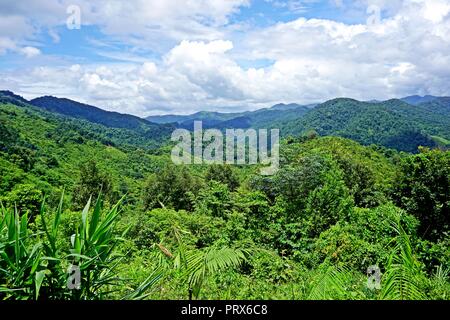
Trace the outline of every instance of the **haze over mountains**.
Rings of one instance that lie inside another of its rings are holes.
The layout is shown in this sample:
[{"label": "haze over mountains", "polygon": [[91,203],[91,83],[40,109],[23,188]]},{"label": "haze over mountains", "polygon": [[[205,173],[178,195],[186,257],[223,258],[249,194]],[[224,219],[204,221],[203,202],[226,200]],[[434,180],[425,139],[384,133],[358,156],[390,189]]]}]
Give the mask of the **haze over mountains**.
[{"label": "haze over mountains", "polygon": [[416,152],[419,146],[446,147],[450,146],[450,97],[413,96],[385,101],[363,102],[346,98],[334,99],[317,105],[279,104],[270,108],[238,113],[200,112],[190,115],[174,115],[152,116],[145,119],[130,115],[106,111],[99,108],[67,99],[45,96],[29,101],[9,91],[0,91],[0,103],[9,103],[21,106],[32,106],[41,110],[69,118],[82,120],[116,130],[124,130],[120,136],[130,134],[135,140],[148,139],[163,141],[169,141],[171,132],[176,128],[192,129],[195,120],[203,120],[203,128],[215,128],[219,129],[276,128],[280,129],[282,136],[301,136],[308,132],[313,131],[320,135],[334,135],[352,139],[366,145],[374,144],[409,152]]},{"label": "haze over mountains", "polygon": [[447,147],[450,143],[450,97],[420,96],[416,95],[403,98],[384,101],[361,102],[353,99],[343,98],[335,99],[316,105],[303,106],[296,104],[280,104],[267,109],[263,109],[251,112],[233,113],[201,112],[186,116],[174,115],[147,117],[148,120],[160,123],[166,123],[175,122],[178,127],[192,129],[194,121],[202,120],[204,127],[212,127],[220,129],[231,128],[279,128],[283,136],[298,136],[310,131],[314,131],[321,135],[334,135],[352,139],[366,145],[374,144],[409,152],[416,152],[419,146],[439,147]]},{"label": "haze over mountains", "polygon": [[202,120],[204,128],[215,128],[219,129],[234,128],[260,128],[271,127],[274,122],[281,121],[286,121],[290,119],[302,117],[313,107],[294,104],[279,104],[270,108],[260,109],[255,111],[251,111],[238,113],[223,113],[202,111],[191,115],[181,116],[177,115],[157,116],[146,117],[147,120],[158,123],[177,123],[177,126],[181,128],[192,129],[193,127],[194,121]]}]

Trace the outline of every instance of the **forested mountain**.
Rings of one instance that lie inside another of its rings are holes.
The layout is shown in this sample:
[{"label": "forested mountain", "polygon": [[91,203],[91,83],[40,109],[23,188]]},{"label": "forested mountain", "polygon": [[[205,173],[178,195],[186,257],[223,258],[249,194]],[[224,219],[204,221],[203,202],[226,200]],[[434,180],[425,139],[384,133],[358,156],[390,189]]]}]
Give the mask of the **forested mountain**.
[{"label": "forested mountain", "polygon": [[438,146],[434,138],[446,140],[450,138],[450,117],[444,117],[434,110],[438,108],[445,110],[442,106],[437,106],[433,103],[414,106],[398,100],[392,100],[376,103],[362,102],[351,99],[340,98],[323,103],[309,112],[303,117],[285,122],[277,123],[284,135],[296,135],[303,134],[313,129],[320,135],[334,135],[349,138],[367,145],[376,144],[403,151],[416,152],[419,146]]},{"label": "forested mountain", "polygon": [[29,104],[29,102],[21,96],[17,95],[10,91],[0,91],[0,103],[6,104],[7,103],[12,103],[18,105],[24,105]]},{"label": "forested mountain", "polygon": [[[0,195],[16,190],[20,190],[21,186],[32,186],[41,193],[52,194],[61,188],[72,188],[76,182],[73,177],[77,175],[79,165],[92,161],[102,162],[100,166],[111,173],[108,178],[113,180],[116,189],[110,191],[116,193],[131,190],[136,186],[136,179],[144,177],[154,166],[158,161],[151,161],[153,154],[159,153],[158,149],[161,145],[156,139],[152,140],[136,133],[135,131],[123,129],[113,129],[85,121],[67,118],[39,110],[25,104],[20,106],[11,103],[5,104],[0,104]],[[163,143],[167,143],[167,136]]]},{"label": "forested mountain", "polygon": [[252,128],[272,128],[274,123],[291,119],[299,118],[306,114],[315,105],[304,106],[296,104],[279,104],[270,108],[260,109],[256,111],[237,113],[200,112],[190,115],[182,116],[182,115],[152,116],[146,119],[158,123],[177,123],[178,127],[193,130],[194,121],[203,121],[203,128],[213,128],[222,129],[233,128],[237,129]]},{"label": "forested mountain", "polygon": [[419,105],[419,104],[431,102],[439,98],[439,97],[428,95],[424,96],[414,95],[413,96],[409,96],[404,98],[401,98],[402,101],[412,105]]},{"label": "forested mountain", "polygon": [[143,146],[158,142],[166,141],[175,127],[192,130],[194,121],[202,120],[204,129],[215,128],[223,130],[229,128],[239,129],[254,128],[278,128],[283,136],[300,136],[313,131],[322,136],[333,135],[349,138],[366,145],[374,144],[409,152],[417,152],[419,146],[438,147],[450,147],[450,98],[427,96],[413,96],[398,100],[391,100],[380,102],[361,102],[353,99],[339,98],[317,105],[302,106],[297,104],[279,104],[269,108],[249,112],[235,113],[201,112],[185,116],[172,115],[149,117],[148,121],[135,116],[106,111],[99,108],[74,101],[47,96],[28,101],[8,91],[1,91],[0,101],[13,103],[17,105],[26,106],[32,105],[55,114],[59,114],[70,118],[89,121],[88,126],[99,124],[95,131],[108,131],[105,136],[116,143],[121,140],[131,145]]},{"label": "forested mountain", "polygon": [[321,136],[332,135],[349,138],[367,145],[374,144],[409,152],[417,152],[419,146],[440,147],[447,148],[450,144],[450,98],[429,96],[412,96],[397,100],[362,102],[351,99],[342,98],[336,99],[317,105],[303,106],[295,104],[280,104],[268,109],[257,110],[252,112],[234,113],[201,112],[186,116],[169,116],[149,117],[150,120],[160,122],[176,122],[177,127],[184,128],[192,130],[194,121],[201,120],[204,128],[215,128],[219,129],[236,128],[278,128],[283,136],[299,136],[315,130]]},{"label": "forested mountain", "polygon": [[[364,146],[347,138],[323,137],[312,134],[286,138],[280,144],[280,170],[270,177],[259,175],[259,166],[195,165],[176,166],[171,163],[167,136],[160,142],[144,136],[139,129],[114,128],[52,112],[28,104],[26,100],[9,93],[0,96],[0,252],[0,299],[82,300],[101,299],[415,299],[448,299],[450,293],[449,266],[450,151],[422,149],[416,156],[380,146]],[[373,104],[338,98],[319,106],[305,115],[323,133],[354,128],[356,138],[365,138],[370,117],[372,130],[378,133],[385,129],[411,124],[428,131],[434,122],[436,133],[445,132],[432,112],[424,107],[420,109],[397,100]],[[81,266],[80,290],[67,290],[67,265]],[[382,271],[378,290],[367,287],[367,269],[375,265]],[[270,112],[262,110],[259,124],[270,120]],[[274,112],[298,112],[298,108],[278,110]],[[230,121],[257,121],[237,117]]]},{"label": "forested mountain", "polygon": [[84,120],[77,116],[73,117],[55,112],[49,111],[45,108],[32,105],[26,100],[19,96],[9,93],[3,92],[0,92],[0,102],[4,107],[8,105],[12,108],[21,107],[26,114],[32,115],[52,121],[55,124],[57,132],[54,134],[62,141],[68,140],[73,141],[85,138],[92,138],[106,145],[116,145],[123,148],[129,146],[150,149],[155,149],[166,143],[175,127],[169,124],[160,125],[149,122],[133,116],[116,114],[114,116],[116,121],[120,123],[122,118],[124,123],[130,118],[138,126],[133,128],[123,128],[130,125],[125,124],[121,127],[111,127],[103,125],[93,121]]},{"label": "forested mountain", "polygon": [[450,97],[441,97],[433,100],[434,101],[419,104],[419,108],[420,107],[430,112],[447,117],[450,117]]},{"label": "forested mountain", "polygon": [[57,113],[75,118],[87,120],[91,122],[101,124],[108,127],[138,130],[145,130],[150,128],[158,127],[149,121],[140,118],[135,116],[113,112],[106,111],[97,107],[84,104],[71,100],[63,98],[59,98],[48,96],[33,99],[28,103],[51,112]]},{"label": "forested mountain", "polygon": [[185,122],[194,121],[198,121],[200,120],[206,123],[217,123],[231,119],[232,119],[241,115],[241,113],[235,114],[237,113],[226,113],[214,112],[203,111],[188,115],[172,115],[150,116],[145,119],[155,123],[161,123],[159,124],[168,123],[177,123],[179,124]]},{"label": "forested mountain", "polygon": [[280,103],[271,107],[270,110],[276,110],[281,111],[292,110],[297,109],[301,107],[306,107],[311,109],[315,107],[316,105],[317,104],[313,104],[302,106],[298,104],[293,103],[289,104]]},{"label": "forested mountain", "polygon": [[52,120],[58,126],[61,139],[72,139],[69,134],[70,130],[74,130],[87,137],[95,137],[96,140],[112,145],[119,145],[123,146],[127,145],[145,148],[154,148],[159,147],[162,143],[166,143],[175,127],[169,124],[155,124],[134,116],[105,111],[95,107],[85,105],[65,99],[50,98],[34,99],[34,104],[19,96],[7,91],[0,91],[0,103],[23,107],[29,113],[36,114]]}]

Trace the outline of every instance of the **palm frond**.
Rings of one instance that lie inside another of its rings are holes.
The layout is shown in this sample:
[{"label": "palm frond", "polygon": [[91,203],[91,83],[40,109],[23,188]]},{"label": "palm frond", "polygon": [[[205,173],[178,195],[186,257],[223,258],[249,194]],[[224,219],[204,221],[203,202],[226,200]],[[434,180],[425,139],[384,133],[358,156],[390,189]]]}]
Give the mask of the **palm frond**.
[{"label": "palm frond", "polygon": [[398,234],[394,240],[395,246],[390,256],[386,271],[382,278],[382,289],[380,298],[388,300],[420,300],[425,299],[425,295],[421,290],[419,284],[424,281],[424,276],[421,270],[420,265],[414,255],[409,236],[407,234],[401,224],[399,219],[391,222],[393,230]]},{"label": "palm frond", "polygon": [[199,250],[191,252],[187,255],[187,271],[189,274],[189,286],[193,291],[195,297],[199,296],[201,287],[205,279],[208,275],[217,273],[230,268],[235,268],[241,265],[242,262],[246,260],[246,251],[241,249],[223,248],[218,249],[214,248],[210,248],[203,250]]},{"label": "palm frond", "polygon": [[326,270],[320,272],[312,281],[307,300],[323,300],[346,299],[348,292],[348,288],[353,278],[352,273],[347,269],[343,267],[339,268],[334,266],[330,266],[324,269]]}]

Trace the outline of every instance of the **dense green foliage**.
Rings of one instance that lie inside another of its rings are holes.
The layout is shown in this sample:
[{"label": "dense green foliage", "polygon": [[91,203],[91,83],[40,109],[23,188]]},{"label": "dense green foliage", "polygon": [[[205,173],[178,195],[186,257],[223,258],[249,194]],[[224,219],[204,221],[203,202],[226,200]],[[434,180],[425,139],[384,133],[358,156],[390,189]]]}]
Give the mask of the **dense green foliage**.
[{"label": "dense green foliage", "polygon": [[338,136],[348,138],[366,145],[374,144],[412,153],[417,153],[420,146],[449,148],[450,144],[450,98],[426,96],[426,97],[413,96],[398,100],[392,100],[381,102],[363,102],[343,98],[331,100],[317,106],[302,106],[294,104],[288,105],[280,104],[268,109],[257,110],[252,112],[234,113],[201,112],[185,116],[154,116],[147,119],[160,123],[176,123],[178,127],[185,128],[192,130],[194,121],[203,121],[203,128],[215,128],[219,129],[236,128],[279,128],[285,137],[291,135],[295,136],[304,135],[312,131],[321,136]]},{"label": "dense green foliage", "polygon": [[250,128],[273,128],[275,123],[296,119],[302,117],[310,110],[308,107],[295,104],[286,105],[280,104],[267,109],[262,109],[250,112],[232,113],[204,112],[199,112],[191,115],[181,116],[170,115],[164,116],[151,116],[147,118],[147,120],[162,124],[169,123],[177,123],[178,127],[184,128],[192,130],[194,121],[202,121],[204,128],[226,129],[229,128],[241,129]]},{"label": "dense green foliage", "polygon": [[[170,164],[170,147],[146,139],[139,130],[112,128],[93,123],[52,114],[10,96],[0,108],[0,299],[353,299],[450,299],[449,209],[450,199],[450,151],[421,148],[418,154],[402,153],[382,146],[389,135],[403,128],[395,125],[416,114],[409,107],[394,101],[389,106],[395,111],[370,113],[374,132],[388,125],[380,123],[387,119],[391,131],[372,140],[367,119],[339,100],[330,104],[338,114],[326,116],[326,106],[319,106],[317,112],[327,118],[311,127],[322,135],[331,134],[337,127],[346,132],[355,129],[354,141],[364,136],[366,146],[345,138],[319,136],[314,132],[282,141],[280,170],[271,177],[260,176],[258,166],[177,166]],[[431,114],[420,129],[445,138],[444,119],[437,121]],[[380,273],[380,283],[367,272],[376,266]],[[73,266],[80,269],[80,283],[73,282]],[[362,122],[360,128],[350,119],[354,116]],[[366,104],[364,108],[381,108],[376,104]],[[420,142],[407,140],[408,148]],[[351,108],[359,104],[351,101]]]},{"label": "dense green foliage", "polygon": [[374,144],[409,152],[417,152],[418,146],[436,146],[436,142],[432,139],[432,135],[446,139],[450,139],[450,117],[444,117],[440,114],[429,109],[428,104],[413,106],[398,100],[390,100],[385,102],[375,103],[360,102],[352,99],[335,99],[320,105],[301,118],[292,120],[288,122],[279,124],[284,134],[291,134],[296,135],[314,128],[320,135],[335,135],[351,139],[366,145]]},{"label": "dense green foliage", "polygon": [[396,192],[399,205],[419,219],[421,223],[420,232],[423,238],[436,240],[447,235],[450,230],[450,200],[449,196],[450,192],[450,153],[445,153],[425,150],[423,153],[416,156],[407,158],[401,163],[399,175],[397,179]]}]

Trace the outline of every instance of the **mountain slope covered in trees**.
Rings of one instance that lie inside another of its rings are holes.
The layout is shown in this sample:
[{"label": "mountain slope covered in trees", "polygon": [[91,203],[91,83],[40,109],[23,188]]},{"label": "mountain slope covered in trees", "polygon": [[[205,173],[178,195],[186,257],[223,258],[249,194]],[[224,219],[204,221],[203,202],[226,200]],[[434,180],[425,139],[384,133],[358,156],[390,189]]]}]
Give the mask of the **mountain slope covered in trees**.
[{"label": "mountain slope covered in trees", "polygon": [[[106,299],[434,299],[450,299],[449,265],[450,151],[423,149],[415,155],[375,145],[365,146],[346,138],[318,136],[314,134],[283,139],[280,148],[280,170],[273,176],[260,176],[258,166],[197,165],[174,166],[170,160],[170,146],[147,140],[136,130],[114,128],[46,111],[10,95],[3,95],[0,109],[0,299],[83,300]],[[405,116],[412,106],[394,101],[380,109],[379,105],[369,104],[362,107],[386,112],[380,120],[410,119]],[[348,110],[335,123],[327,117],[330,106],[319,106],[317,110],[334,129],[359,112],[344,106],[359,107],[359,102],[346,101],[343,108],[338,100],[331,110]],[[67,285],[67,267],[81,266],[80,290],[68,290]],[[367,269],[376,267],[382,272],[378,289],[368,287]],[[362,114],[374,116],[370,109]]]},{"label": "mountain slope covered in trees", "polygon": [[435,147],[438,143],[431,137],[437,137],[445,139],[450,139],[450,117],[444,117],[434,109],[428,104],[414,106],[398,100],[392,100],[376,103],[360,102],[356,100],[340,98],[323,103],[309,112],[303,117],[285,122],[278,123],[283,135],[296,135],[303,134],[313,129],[320,135],[334,135],[349,138],[367,145],[374,144],[409,152],[417,152],[419,146]]},{"label": "mountain slope covered in trees", "polygon": [[186,116],[157,116],[147,118],[159,122],[174,122],[177,127],[192,130],[194,121],[203,121],[203,128],[215,128],[223,130],[229,128],[241,129],[278,128],[283,136],[299,136],[313,132],[323,136],[332,135],[349,138],[366,145],[374,144],[409,152],[417,152],[419,146],[438,147],[446,148],[450,146],[450,98],[429,96],[411,96],[399,100],[395,99],[381,102],[361,102],[356,100],[344,98],[334,99],[318,105],[302,106],[295,104],[286,105],[284,104],[276,105],[271,108],[258,110],[252,112],[236,113],[201,112]]},{"label": "mountain slope covered in trees", "polygon": [[[95,107],[87,106],[70,100],[51,98],[40,100],[37,106],[19,96],[7,91],[0,91],[0,103],[24,108],[27,112],[45,117],[57,123],[60,136],[70,140],[68,132],[72,129],[86,136],[91,137],[110,145],[126,145],[145,148],[155,148],[166,143],[175,127],[169,124],[165,124],[161,125],[152,123],[134,116],[108,112]],[[49,100],[48,104],[44,102]]]},{"label": "mountain slope covered in trees", "polygon": [[269,108],[256,110],[256,111],[237,113],[200,112],[190,115],[184,116],[180,115],[152,116],[147,118],[147,120],[159,123],[177,123],[178,127],[192,130],[194,121],[202,121],[205,128],[215,128],[219,129],[234,128],[238,129],[255,128],[271,128],[273,124],[278,122],[276,121],[284,121],[295,118],[303,117],[313,106],[304,106],[296,104],[279,104]]},{"label": "mountain slope covered in trees", "polygon": [[113,192],[132,190],[136,185],[136,179],[144,176],[153,166],[151,161],[152,155],[160,152],[159,148],[160,144],[155,141],[149,141],[130,130],[118,129],[113,130],[99,125],[83,121],[69,119],[37,110],[29,106],[19,106],[11,104],[0,104],[0,147],[1,159],[0,174],[1,178],[0,193],[13,192],[19,190],[21,185],[35,184],[41,192],[51,194],[60,188],[71,188],[75,182],[73,178],[77,171],[79,166],[92,160],[102,159],[101,166],[115,173],[111,178],[116,180],[116,190],[109,190]]},{"label": "mountain slope covered in trees", "polygon": [[84,104],[68,99],[46,96],[31,100],[29,103],[35,106],[51,112],[57,113],[71,117],[85,120],[107,126],[107,127],[128,129],[135,130],[148,130],[151,128],[160,127],[150,122],[135,116],[115,112],[111,112],[92,106]]}]

